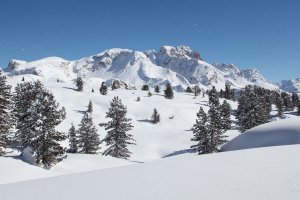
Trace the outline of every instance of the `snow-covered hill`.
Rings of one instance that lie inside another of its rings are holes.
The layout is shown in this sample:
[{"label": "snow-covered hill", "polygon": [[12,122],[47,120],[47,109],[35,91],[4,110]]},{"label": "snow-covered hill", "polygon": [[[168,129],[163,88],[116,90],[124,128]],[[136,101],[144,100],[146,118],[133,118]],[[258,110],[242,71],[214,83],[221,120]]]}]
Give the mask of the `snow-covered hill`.
[{"label": "snow-covered hill", "polygon": [[298,79],[284,80],[282,81],[278,84],[281,89],[291,93],[296,93],[300,94],[300,78],[296,78]]},{"label": "snow-covered hill", "polygon": [[7,71],[10,76],[29,74],[41,76],[49,80],[60,80],[65,82],[74,80],[78,75],[87,79],[96,78],[100,78],[110,83],[115,79],[119,79],[130,85],[140,88],[142,85],[147,84],[151,87],[158,85],[164,85],[168,82],[179,91],[182,91],[191,84],[198,84],[204,88],[209,88],[214,85],[218,89],[224,88],[226,83],[231,84],[233,88],[241,88],[249,84],[252,84],[271,89],[278,89],[278,86],[265,79],[256,69],[241,70],[232,65],[216,64],[212,65],[202,60],[199,52],[191,50],[189,47],[185,46],[171,47],[173,46],[162,46],[158,51],[152,50],[143,52],[124,49],[110,49],[96,55],[73,61],[69,61],[56,57],[50,57],[35,61],[29,62],[17,60],[12,60],[8,66]]},{"label": "snow-covered hill", "polygon": [[51,200],[55,199],[66,200],[93,200],[98,199],[121,200],[152,200],[156,199],[165,200],[180,200],[184,199],[193,200],[203,199],[218,200],[237,200],[241,199],[246,200],[264,200],[268,199],[277,200],[293,200],[300,199],[300,172],[299,168],[300,158],[299,154],[300,150],[300,145],[285,146],[255,149],[197,156],[193,155],[187,155],[164,159],[159,161],[148,163],[82,173],[36,180],[24,182],[0,185],[1,200],[31,200],[36,199]]}]

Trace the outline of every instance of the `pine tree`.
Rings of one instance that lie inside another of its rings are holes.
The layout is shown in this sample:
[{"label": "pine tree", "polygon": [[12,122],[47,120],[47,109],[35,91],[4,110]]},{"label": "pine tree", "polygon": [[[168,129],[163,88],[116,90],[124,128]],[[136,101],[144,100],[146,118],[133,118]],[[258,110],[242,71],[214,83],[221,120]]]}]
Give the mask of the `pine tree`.
[{"label": "pine tree", "polygon": [[282,98],[284,103],[285,111],[292,111],[294,109],[293,106],[292,100],[289,94],[285,92],[282,92],[281,95]]},{"label": "pine tree", "polygon": [[215,88],[215,86],[213,86],[212,90],[209,91],[209,100],[210,104],[213,104],[217,107],[220,105],[218,93]]},{"label": "pine tree", "polygon": [[228,100],[233,100],[234,96],[233,90],[231,90],[231,88],[230,84],[227,84],[225,85],[224,98]]},{"label": "pine tree", "polygon": [[174,97],[174,93],[172,88],[169,82],[168,84],[167,82],[166,87],[166,88],[164,92],[165,96],[165,98],[169,99],[173,99]]},{"label": "pine tree", "polygon": [[78,151],[78,143],[76,134],[76,130],[73,123],[72,122],[71,127],[68,132],[69,142],[69,148],[67,152],[70,153],[77,153]]},{"label": "pine tree", "polygon": [[283,108],[284,104],[282,99],[280,95],[278,95],[276,101],[276,106],[278,111],[277,116],[281,118],[284,118],[283,112]]},{"label": "pine tree", "polygon": [[194,137],[190,140],[198,143],[196,144],[191,146],[191,148],[195,149],[199,154],[211,153],[209,151],[209,143],[210,145],[209,138],[208,121],[207,116],[202,107],[200,107],[200,109],[197,115],[196,123],[193,125],[192,129]]},{"label": "pine tree", "polygon": [[199,96],[201,91],[200,87],[196,85],[194,88],[194,96]]},{"label": "pine tree", "polygon": [[193,93],[193,91],[189,85],[185,91],[187,93]]},{"label": "pine tree", "polygon": [[90,112],[86,112],[83,117],[80,124],[79,123],[78,136],[78,148],[80,153],[90,154],[94,154],[100,149],[99,144],[100,146],[100,141],[99,137],[97,133],[97,130],[94,124],[93,123],[92,117]]},{"label": "pine tree", "polygon": [[155,91],[156,93],[160,93],[160,88],[157,84],[155,87]]},{"label": "pine tree", "polygon": [[107,87],[105,83],[106,82],[102,82],[100,89],[100,94],[105,95],[107,94]]},{"label": "pine tree", "polygon": [[32,142],[35,136],[34,135],[34,131],[33,126],[35,122],[30,119],[31,115],[30,108],[32,105],[36,100],[39,94],[43,93],[44,88],[42,84],[39,80],[35,82],[25,82],[17,85],[15,89],[15,94],[13,98],[15,103],[14,108],[15,108],[13,112],[14,112],[17,119],[17,123],[16,126],[17,130],[15,134],[14,141],[22,153],[24,149],[28,147],[32,149],[34,147],[33,146]]},{"label": "pine tree", "polygon": [[143,85],[141,89],[141,90],[148,91],[149,90],[149,86],[147,85]]},{"label": "pine tree", "polygon": [[94,90],[93,87],[91,92],[94,93]]},{"label": "pine tree", "polygon": [[150,96],[151,98],[152,94],[149,90],[148,95],[149,98]]},{"label": "pine tree", "polygon": [[113,81],[111,88],[113,90],[120,88],[119,87],[118,81],[114,80],[116,81]]},{"label": "pine tree", "polygon": [[15,119],[12,112],[13,106],[12,96],[11,91],[11,86],[7,85],[6,82],[6,76],[2,75],[2,71],[0,68],[0,156],[4,155],[5,153],[5,147],[6,149],[9,144],[9,140],[10,142],[9,136],[11,132],[12,127],[15,123]]},{"label": "pine tree", "polygon": [[25,78],[23,76],[21,81],[25,81]]},{"label": "pine tree", "polygon": [[223,128],[226,132],[226,130],[230,130],[231,128],[231,107],[229,103],[225,100],[224,100],[222,105],[221,106],[221,112],[222,126],[222,130]]},{"label": "pine tree", "polygon": [[297,110],[298,108],[297,113],[300,117],[300,101],[297,106]]},{"label": "pine tree", "polygon": [[137,100],[135,101],[139,102],[141,100],[140,97],[137,97]]},{"label": "pine tree", "polygon": [[87,112],[92,113],[93,111],[93,105],[90,99],[88,106]]},{"label": "pine tree", "polygon": [[293,93],[291,98],[292,102],[294,108],[298,106],[299,102],[299,96],[295,93]]},{"label": "pine tree", "polygon": [[158,112],[156,108],[154,108],[154,111],[151,118],[152,119],[152,123],[156,124],[156,123],[160,122],[160,114],[158,114]]},{"label": "pine tree", "polygon": [[134,144],[133,142],[134,140],[132,135],[127,133],[129,131],[132,129],[131,119],[126,118],[127,110],[127,108],[123,105],[121,101],[118,97],[114,97],[110,104],[110,106],[109,110],[106,114],[106,118],[110,118],[111,119],[108,123],[104,123],[100,124],[100,126],[104,126],[107,131],[107,135],[106,136],[102,141],[106,142],[106,146],[108,146],[108,147],[103,153],[103,155],[109,155],[113,157],[127,159],[130,157],[131,152],[128,150],[127,145]]},{"label": "pine tree", "polygon": [[83,89],[83,81],[81,77],[78,77],[76,80],[77,91],[82,91]]},{"label": "pine tree", "polygon": [[34,136],[31,141],[32,145],[32,149],[34,152],[35,157],[35,161],[37,165],[41,165],[45,168],[49,169],[52,166],[66,158],[64,154],[65,150],[59,143],[67,138],[63,133],[56,130],[55,127],[61,123],[65,118],[64,112],[58,109],[58,104],[55,100],[53,95],[49,90],[45,90],[38,94],[36,99],[29,109],[28,114],[28,121],[31,121],[31,129]]}]

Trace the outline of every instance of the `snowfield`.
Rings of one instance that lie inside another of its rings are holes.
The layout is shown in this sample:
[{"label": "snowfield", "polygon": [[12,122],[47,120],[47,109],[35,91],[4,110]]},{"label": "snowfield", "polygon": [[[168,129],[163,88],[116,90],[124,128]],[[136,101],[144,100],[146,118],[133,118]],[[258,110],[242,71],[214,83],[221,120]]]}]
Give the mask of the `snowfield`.
[{"label": "snowfield", "polygon": [[[275,121],[254,128],[242,134],[233,125],[233,129],[226,132],[229,142],[222,147],[223,152],[197,156],[189,147],[194,144],[190,139],[194,136],[190,130],[195,122],[196,115],[201,105],[206,113],[208,109],[208,97],[200,95],[196,99],[192,94],[175,92],[173,100],[164,99],[163,93],[164,87],[160,87],[161,93],[157,94],[151,89],[153,96],[149,97],[147,91],[118,89],[113,91],[109,88],[108,94],[103,96],[98,92],[103,79],[95,77],[84,78],[84,88],[82,92],[75,91],[75,83],[71,80],[58,82],[54,72],[52,78],[28,74],[10,76],[7,82],[13,86],[21,82],[23,75],[26,81],[41,80],[47,89],[52,91],[56,99],[66,110],[66,119],[56,128],[63,132],[67,132],[73,123],[77,127],[90,100],[93,104],[93,120],[101,140],[107,135],[103,127],[98,127],[99,123],[107,122],[105,115],[114,96],[119,96],[128,109],[127,117],[131,118],[134,128],[130,132],[136,141],[136,145],[127,146],[133,154],[129,160],[118,159],[100,155],[107,148],[103,143],[99,152],[95,155],[77,154],[68,154],[67,158],[49,170],[28,164],[20,159],[18,152],[8,150],[6,157],[0,157],[0,200],[34,199],[57,200],[106,199],[112,200],[123,199],[133,200],[162,199],[174,200],[213,199],[252,199],[276,199],[293,200],[300,199],[300,132],[299,117],[292,112],[285,113],[287,119]],[[158,110],[161,120],[159,124],[152,124],[150,120],[154,107]],[[233,109],[237,109],[237,102],[229,101]],[[61,145],[68,147],[67,139]],[[141,97],[141,101],[136,101],[137,97]],[[272,114],[277,114],[274,108]]]},{"label": "snowfield", "polygon": [[249,150],[220,153],[200,156],[190,155],[178,156],[144,164],[140,164],[124,167],[75,174],[37,180],[3,185],[0,186],[1,200],[16,200],[20,199],[27,200],[38,199],[51,200],[55,199],[70,200],[80,200],[84,199],[89,200],[103,199],[116,200],[151,200],[155,199],[166,200],[180,200],[184,199],[193,200],[204,199],[217,200],[221,199],[228,200],[236,199],[251,200],[264,200],[268,199],[277,200],[296,200],[300,198],[300,170],[299,166],[300,162],[300,145],[253,149]]}]

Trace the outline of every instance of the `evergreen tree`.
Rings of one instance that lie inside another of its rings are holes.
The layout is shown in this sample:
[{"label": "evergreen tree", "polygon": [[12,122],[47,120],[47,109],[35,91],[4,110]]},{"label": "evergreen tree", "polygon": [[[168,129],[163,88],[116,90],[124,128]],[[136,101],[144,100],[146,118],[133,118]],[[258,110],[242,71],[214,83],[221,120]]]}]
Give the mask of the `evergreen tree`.
[{"label": "evergreen tree", "polygon": [[229,103],[225,100],[224,100],[222,105],[221,106],[221,115],[222,125],[222,129],[226,130],[230,130],[231,128],[231,107]]},{"label": "evergreen tree", "polygon": [[143,85],[141,89],[141,90],[148,91],[149,90],[149,86],[147,85]]},{"label": "evergreen tree", "polygon": [[202,107],[200,107],[200,109],[197,115],[196,123],[193,125],[192,129],[194,137],[190,140],[198,143],[192,146],[190,147],[194,149],[200,154],[210,153],[209,148],[210,143],[209,138],[208,122],[207,116]]},{"label": "evergreen tree", "polygon": [[230,84],[227,84],[225,85],[224,98],[228,100],[233,100],[234,96],[234,93],[232,89],[231,91],[231,87]]},{"label": "evergreen tree", "polygon": [[83,89],[83,81],[81,77],[78,77],[76,80],[77,91],[82,91]]},{"label": "evergreen tree", "polygon": [[173,99],[174,97],[174,93],[172,88],[169,82],[168,84],[167,82],[166,87],[166,88],[164,92],[165,96],[165,98],[169,99]]},{"label": "evergreen tree", "polygon": [[194,94],[195,96],[199,96],[201,91],[200,87],[196,85],[194,88]]},{"label": "evergreen tree", "polygon": [[155,107],[154,110],[153,114],[151,118],[152,119],[152,123],[156,124],[156,123],[160,122],[160,115],[159,115],[157,110]]},{"label": "evergreen tree", "polygon": [[150,96],[151,98],[152,94],[149,90],[148,95],[149,98]]},{"label": "evergreen tree", "polygon": [[293,104],[291,98],[289,94],[285,92],[282,92],[281,95],[282,98],[284,103],[285,111],[291,111],[295,108],[293,108]]},{"label": "evergreen tree", "polygon": [[298,108],[297,113],[299,116],[300,114],[300,101],[297,106],[297,110]]},{"label": "evergreen tree", "polygon": [[135,101],[139,102],[141,100],[140,97],[137,97],[137,100]]},{"label": "evergreen tree", "polygon": [[22,77],[22,81],[25,81],[25,79],[26,78]]},{"label": "evergreen tree", "polygon": [[127,108],[123,105],[121,101],[118,97],[114,97],[110,104],[110,106],[109,110],[106,114],[106,118],[110,118],[111,119],[108,123],[104,123],[100,124],[100,126],[104,126],[107,131],[107,135],[106,136],[102,141],[106,142],[106,146],[108,146],[108,147],[103,153],[103,155],[109,155],[113,157],[127,159],[130,157],[131,152],[128,150],[127,145],[132,144],[134,140],[132,135],[127,133],[127,132],[131,130],[133,126],[131,124],[131,119],[126,118],[127,110]]},{"label": "evergreen tree", "polygon": [[91,92],[94,93],[94,90],[93,87]]},{"label": "evergreen tree", "polygon": [[100,94],[105,95],[107,94],[107,87],[105,83],[106,82],[102,82],[100,89]]},{"label": "evergreen tree", "polygon": [[14,125],[15,121],[12,110],[13,108],[13,104],[11,90],[11,86],[7,85],[6,76],[2,75],[2,71],[0,68],[0,156],[4,155],[5,153],[5,147],[6,149],[9,143],[9,136],[11,132],[12,126]]},{"label": "evergreen tree", "polygon": [[111,85],[112,90],[118,89],[119,87],[118,81],[114,80],[116,81],[113,81],[112,86]]},{"label": "evergreen tree", "polygon": [[99,137],[97,133],[97,130],[94,124],[93,123],[92,117],[90,112],[86,112],[83,117],[80,124],[79,123],[78,136],[78,151],[81,153],[90,154],[94,154],[100,149],[99,144],[100,146],[100,141]]},{"label": "evergreen tree", "polygon": [[278,95],[276,101],[276,106],[278,111],[277,115],[279,116],[277,117],[284,118],[283,112],[283,108],[284,104],[282,99],[280,95]]},{"label": "evergreen tree", "polygon": [[160,93],[160,88],[157,84],[155,87],[155,91],[156,93]]},{"label": "evergreen tree", "polygon": [[193,93],[193,91],[190,86],[188,86],[185,92],[188,93]]},{"label": "evergreen tree", "polygon": [[224,92],[221,88],[219,95],[220,98],[224,98]]},{"label": "evergreen tree", "polygon": [[294,108],[298,106],[299,102],[299,96],[295,93],[293,93],[291,98],[292,102]]},{"label": "evergreen tree", "polygon": [[87,112],[92,113],[93,111],[93,105],[90,99],[88,106]]},{"label": "evergreen tree", "polygon": [[69,147],[68,152],[71,153],[77,153],[78,151],[78,143],[76,133],[75,127],[74,127],[73,123],[72,123],[68,133],[69,141]]},{"label": "evergreen tree", "polygon": [[210,104],[213,104],[217,107],[220,105],[219,100],[218,92],[216,90],[214,85],[212,89],[212,90],[209,91],[209,100]]},{"label": "evergreen tree", "polygon": [[32,105],[36,100],[39,94],[43,93],[44,88],[42,84],[39,80],[35,82],[25,82],[17,85],[15,89],[14,102],[15,103],[14,108],[15,108],[14,112],[17,119],[17,123],[16,126],[17,130],[14,139],[17,145],[22,153],[24,149],[28,147],[32,149],[34,147],[33,146],[32,142],[35,136],[34,135],[34,131],[35,131],[33,127],[35,122],[30,119],[31,115],[30,108]]},{"label": "evergreen tree", "polygon": [[58,104],[55,100],[53,95],[49,90],[45,90],[38,94],[36,99],[29,109],[27,117],[29,122],[30,122],[33,138],[31,138],[32,149],[34,152],[35,157],[35,161],[37,165],[41,165],[45,168],[49,169],[52,166],[61,161],[67,156],[64,155],[65,149],[58,143],[62,141],[67,138],[64,134],[56,130],[55,127],[61,123],[65,118],[64,112],[58,109]]}]

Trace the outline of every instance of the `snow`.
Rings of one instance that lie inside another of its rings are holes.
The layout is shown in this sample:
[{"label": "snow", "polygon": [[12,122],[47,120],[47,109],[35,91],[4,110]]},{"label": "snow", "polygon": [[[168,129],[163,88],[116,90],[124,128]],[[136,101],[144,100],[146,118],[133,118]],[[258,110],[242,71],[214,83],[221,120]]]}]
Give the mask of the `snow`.
[{"label": "snow", "polygon": [[278,84],[281,89],[291,93],[296,93],[300,94],[300,78],[295,78],[297,79],[285,80],[284,80],[279,83]]},{"label": "snow", "polygon": [[241,134],[226,144],[222,147],[222,151],[228,151],[245,149],[263,147],[276,146],[283,145],[300,144],[300,125],[298,116],[292,118],[286,119],[265,124],[255,127]]},{"label": "snow", "polygon": [[187,155],[168,158],[154,162],[110,169],[87,172],[69,175],[10,184],[0,185],[1,200],[15,200],[19,199],[30,200],[40,197],[45,200],[62,199],[64,200],[99,199],[122,200],[120,199],[141,200],[165,199],[179,200],[186,199],[190,200],[203,199],[220,200],[218,199],[230,200],[235,199],[254,200],[252,199],[261,200],[269,199],[276,200],[294,200],[300,198],[300,172],[299,168],[300,160],[298,153],[300,150],[300,145],[286,146],[237,151],[198,156],[192,155]]}]

